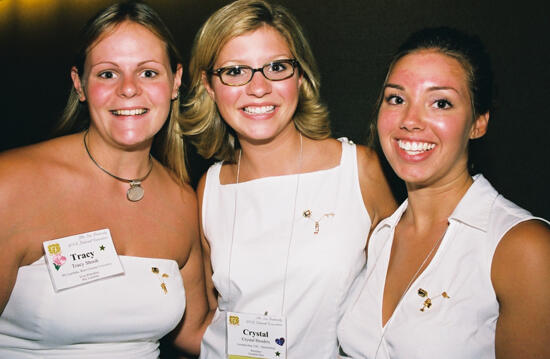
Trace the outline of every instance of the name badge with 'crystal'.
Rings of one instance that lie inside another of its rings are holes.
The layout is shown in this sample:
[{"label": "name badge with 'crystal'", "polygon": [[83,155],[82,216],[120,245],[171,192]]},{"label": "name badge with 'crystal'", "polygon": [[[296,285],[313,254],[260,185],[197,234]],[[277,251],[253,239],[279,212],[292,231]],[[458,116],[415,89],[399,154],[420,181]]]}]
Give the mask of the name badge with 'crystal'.
[{"label": "name badge with 'crystal'", "polygon": [[227,350],[229,359],[282,359],[286,358],[287,339],[286,336],[286,318],[279,316],[252,314],[248,314],[233,312],[227,312]]}]

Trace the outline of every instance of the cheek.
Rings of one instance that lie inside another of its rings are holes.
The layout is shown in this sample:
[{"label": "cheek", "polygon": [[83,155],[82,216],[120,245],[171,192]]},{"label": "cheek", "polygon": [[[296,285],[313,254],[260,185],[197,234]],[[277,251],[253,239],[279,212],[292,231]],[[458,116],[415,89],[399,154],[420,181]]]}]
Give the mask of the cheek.
[{"label": "cheek", "polygon": [[386,137],[394,130],[398,128],[398,114],[394,111],[389,110],[382,106],[379,111],[377,119],[377,129],[379,138],[382,143]]},{"label": "cheek", "polygon": [[222,85],[220,86],[216,86],[213,88],[214,92],[214,100],[222,116],[226,113],[229,109],[237,107],[237,102],[240,97],[242,92],[241,87],[234,87]]},{"label": "cheek", "polygon": [[468,142],[469,134],[469,121],[465,121],[465,116],[458,116],[456,117],[449,117],[442,120],[433,121],[431,125],[437,133],[439,137],[449,143],[457,142],[463,144]]},{"label": "cheek", "polygon": [[300,79],[289,81],[273,82],[272,85],[273,87],[282,98],[283,96],[287,102],[291,103],[295,103],[297,104],[299,96],[300,87]]},{"label": "cheek", "polygon": [[86,86],[86,97],[88,102],[90,106],[98,106],[104,104],[111,98],[114,91],[113,86],[109,86],[98,83],[91,81]]},{"label": "cheek", "polygon": [[143,86],[143,89],[149,93],[149,97],[156,103],[163,103],[167,102],[168,104],[171,100],[172,90],[172,83],[159,83],[155,84],[151,84],[147,86]]}]

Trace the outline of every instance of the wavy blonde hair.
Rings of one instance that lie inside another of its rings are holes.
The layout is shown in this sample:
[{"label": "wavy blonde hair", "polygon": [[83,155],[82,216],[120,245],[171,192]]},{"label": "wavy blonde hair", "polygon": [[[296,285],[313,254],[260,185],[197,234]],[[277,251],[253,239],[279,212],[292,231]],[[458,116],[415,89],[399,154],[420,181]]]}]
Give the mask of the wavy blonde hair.
[{"label": "wavy blonde hair", "polygon": [[[182,63],[181,57],[169,30],[160,17],[151,7],[138,1],[131,1],[112,5],[102,10],[89,20],[80,34],[80,46],[77,50],[73,63],[77,70],[80,77],[83,78],[84,63],[89,50],[104,34],[114,30],[119,25],[125,21],[130,21],[143,26],[149,30],[165,43],[171,69],[174,74],[178,65]],[[176,179],[181,183],[187,183],[189,179],[186,163],[186,156],[182,133],[178,119],[181,115],[179,97],[172,102],[169,118],[154,139],[153,151],[158,160],[175,174]],[[87,104],[79,101],[79,95],[72,86],[63,114],[54,131],[55,134],[60,135],[81,131],[89,127],[90,119]]]},{"label": "wavy blonde hair", "polygon": [[299,93],[299,100],[293,119],[296,128],[304,135],[313,139],[325,139],[331,134],[327,108],[320,102],[320,77],[312,51],[301,27],[293,16],[282,6],[269,3],[263,0],[238,0],[223,7],[210,16],[200,29],[195,38],[189,68],[191,82],[188,96],[184,104],[180,125],[184,133],[196,147],[199,154],[204,157],[227,161],[235,161],[235,136],[232,130],[221,117],[215,103],[207,93],[202,77],[212,69],[222,48],[229,40],[264,26],[272,27],[282,35],[295,59],[299,62],[299,71],[303,77]]}]

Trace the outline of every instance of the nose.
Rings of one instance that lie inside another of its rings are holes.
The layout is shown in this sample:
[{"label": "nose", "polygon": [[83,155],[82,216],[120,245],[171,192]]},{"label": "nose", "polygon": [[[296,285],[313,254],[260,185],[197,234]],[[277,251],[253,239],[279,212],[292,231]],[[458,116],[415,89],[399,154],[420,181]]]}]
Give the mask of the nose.
[{"label": "nose", "polygon": [[400,128],[409,131],[415,131],[422,130],[424,127],[423,115],[422,110],[413,104],[412,106],[407,106],[405,111],[403,112],[400,125]]},{"label": "nose", "polygon": [[140,90],[139,84],[138,82],[134,77],[130,76],[124,76],[122,79],[120,86],[119,91],[120,96],[130,98],[135,96],[139,94]]},{"label": "nose", "polygon": [[253,74],[251,81],[247,85],[247,94],[257,97],[262,97],[267,94],[271,92],[272,86],[271,81],[266,78],[261,71],[258,71]]}]

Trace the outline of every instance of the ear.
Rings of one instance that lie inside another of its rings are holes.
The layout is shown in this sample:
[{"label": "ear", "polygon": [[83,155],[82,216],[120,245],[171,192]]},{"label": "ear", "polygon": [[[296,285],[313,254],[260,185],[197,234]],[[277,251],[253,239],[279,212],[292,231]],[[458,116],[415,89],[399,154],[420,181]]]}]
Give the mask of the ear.
[{"label": "ear", "polygon": [[489,112],[486,113],[478,116],[472,125],[470,132],[469,138],[472,139],[476,139],[481,137],[484,136],[487,131],[488,124],[490,115]]},{"label": "ear", "polygon": [[215,101],[215,92],[211,86],[207,75],[205,71],[203,71],[201,75],[202,81],[205,88],[207,92],[213,101]]},{"label": "ear", "polygon": [[176,71],[174,75],[174,82],[172,92],[172,97],[171,95],[172,100],[176,100],[179,96],[179,89],[181,85],[182,76],[183,72],[182,65],[178,63],[177,66]]},{"label": "ear", "polygon": [[79,97],[79,100],[82,102],[86,101],[86,98],[84,89],[77,69],[74,65],[71,69],[71,76],[73,84],[74,87]]}]

